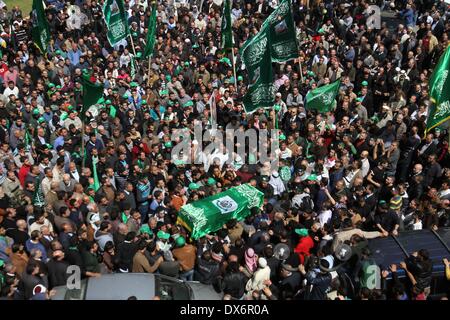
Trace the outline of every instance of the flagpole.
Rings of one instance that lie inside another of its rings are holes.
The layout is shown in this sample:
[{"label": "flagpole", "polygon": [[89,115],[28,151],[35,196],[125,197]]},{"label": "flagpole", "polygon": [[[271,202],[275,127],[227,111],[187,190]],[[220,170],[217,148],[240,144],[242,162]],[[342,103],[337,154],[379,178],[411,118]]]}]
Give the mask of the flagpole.
[{"label": "flagpole", "polygon": [[150,81],[151,65],[151,54],[148,59],[148,73],[147,86],[150,86]]},{"label": "flagpole", "polygon": [[303,75],[302,70],[301,58],[299,55],[299,60],[300,76],[302,84],[304,83]]},{"label": "flagpole", "polygon": [[236,70],[235,61],[234,48],[233,46],[231,50],[232,54],[232,58],[233,70],[234,81],[235,87],[235,89],[237,93],[237,85]]},{"label": "flagpole", "polygon": [[131,39],[132,48],[134,56],[136,56],[135,46],[134,43],[131,33],[129,33],[130,41]]},{"label": "flagpole", "polygon": [[83,172],[83,170],[85,166],[85,145],[84,141],[85,129],[85,124],[83,119],[82,124],[81,141],[81,148],[80,152],[82,157],[82,164],[81,168]]}]

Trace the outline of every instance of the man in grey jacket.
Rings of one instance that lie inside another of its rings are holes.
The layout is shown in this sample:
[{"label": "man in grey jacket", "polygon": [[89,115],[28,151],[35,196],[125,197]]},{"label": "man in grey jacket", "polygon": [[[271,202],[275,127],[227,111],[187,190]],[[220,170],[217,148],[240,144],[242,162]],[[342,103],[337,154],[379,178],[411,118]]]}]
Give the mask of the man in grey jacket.
[{"label": "man in grey jacket", "polygon": [[286,103],[288,107],[298,107],[301,105],[303,105],[303,98],[299,92],[298,88],[296,87],[293,88],[293,93],[290,93],[287,97],[287,103]]}]

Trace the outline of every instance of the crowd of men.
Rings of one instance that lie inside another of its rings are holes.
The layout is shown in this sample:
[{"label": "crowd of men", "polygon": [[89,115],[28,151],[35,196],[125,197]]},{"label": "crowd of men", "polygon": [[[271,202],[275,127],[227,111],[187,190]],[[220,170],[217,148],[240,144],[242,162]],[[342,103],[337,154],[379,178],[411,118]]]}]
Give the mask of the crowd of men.
[{"label": "crowd of men", "polygon": [[[106,273],[150,272],[210,285],[226,299],[300,299],[425,300],[432,289],[431,273],[436,264],[444,264],[450,281],[449,261],[431,261],[428,250],[420,250],[404,260],[381,269],[379,287],[369,283],[375,261],[367,243],[372,238],[397,236],[403,231],[449,227],[450,177],[447,123],[424,134],[430,107],[428,80],[437,61],[450,42],[450,10],[445,1],[377,1],[383,11],[395,16],[395,27],[382,23],[380,29],[367,28],[369,0],[292,1],[299,48],[299,60],[274,65],[275,105],[246,114],[242,101],[249,83],[238,50],[245,41],[256,34],[265,18],[276,8],[277,1],[232,1],[232,13],[235,61],[221,50],[222,1],[183,2],[157,1],[157,38],[152,59],[142,59],[151,11],[150,1],[124,1],[132,36],[113,48],[107,41],[100,0],[44,1],[52,38],[45,56],[32,43],[30,13],[2,5],[0,12],[1,36],[0,91],[0,296],[7,299],[51,299],[54,287],[66,285],[69,265],[79,265],[83,278],[100,277]],[[190,164],[173,158],[171,132],[184,127],[193,132],[196,125],[209,129],[214,92],[219,133],[226,129],[279,129],[279,148],[275,151],[280,170],[271,170],[267,163],[254,163],[251,156],[227,161],[231,154],[206,156],[202,164]],[[181,206],[248,182],[264,193],[264,205],[242,221],[230,220],[222,229],[195,241],[176,218]],[[312,89],[342,79],[335,110],[322,114],[305,107],[305,95]],[[91,70],[93,80],[104,85],[104,102],[81,119],[80,111],[83,104],[82,71]],[[343,263],[335,251],[343,243],[351,247],[353,256]],[[274,249],[280,243],[288,246],[290,255],[281,259]],[[69,5],[79,6],[79,13],[67,9]]]}]

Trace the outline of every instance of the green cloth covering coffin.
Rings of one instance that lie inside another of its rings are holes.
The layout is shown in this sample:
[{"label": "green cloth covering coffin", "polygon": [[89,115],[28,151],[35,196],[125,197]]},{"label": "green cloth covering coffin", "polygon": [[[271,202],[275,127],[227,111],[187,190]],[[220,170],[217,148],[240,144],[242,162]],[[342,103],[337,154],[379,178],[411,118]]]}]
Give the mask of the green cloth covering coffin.
[{"label": "green cloth covering coffin", "polygon": [[214,232],[222,228],[225,223],[232,219],[242,220],[250,214],[253,207],[260,207],[263,203],[263,193],[248,184],[244,184],[220,193],[209,197],[183,206],[180,211],[177,223],[179,223],[189,230],[193,239],[197,239],[206,235]]}]

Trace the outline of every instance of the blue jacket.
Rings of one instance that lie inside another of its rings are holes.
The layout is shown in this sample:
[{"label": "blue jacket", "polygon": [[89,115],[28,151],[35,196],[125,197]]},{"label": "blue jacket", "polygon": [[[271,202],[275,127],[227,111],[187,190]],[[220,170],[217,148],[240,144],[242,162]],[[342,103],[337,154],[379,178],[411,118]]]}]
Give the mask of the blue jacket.
[{"label": "blue jacket", "polygon": [[404,9],[404,10],[400,12],[400,16],[403,17],[406,21],[406,25],[409,26],[414,26],[415,24],[414,22],[415,18],[414,11],[411,9]]},{"label": "blue jacket", "polygon": [[30,241],[32,240],[30,239],[26,241],[25,246],[28,252],[31,253],[32,250],[35,249],[41,251],[42,255],[42,261],[46,262],[47,260],[47,253],[45,247],[39,242],[36,244]]}]

